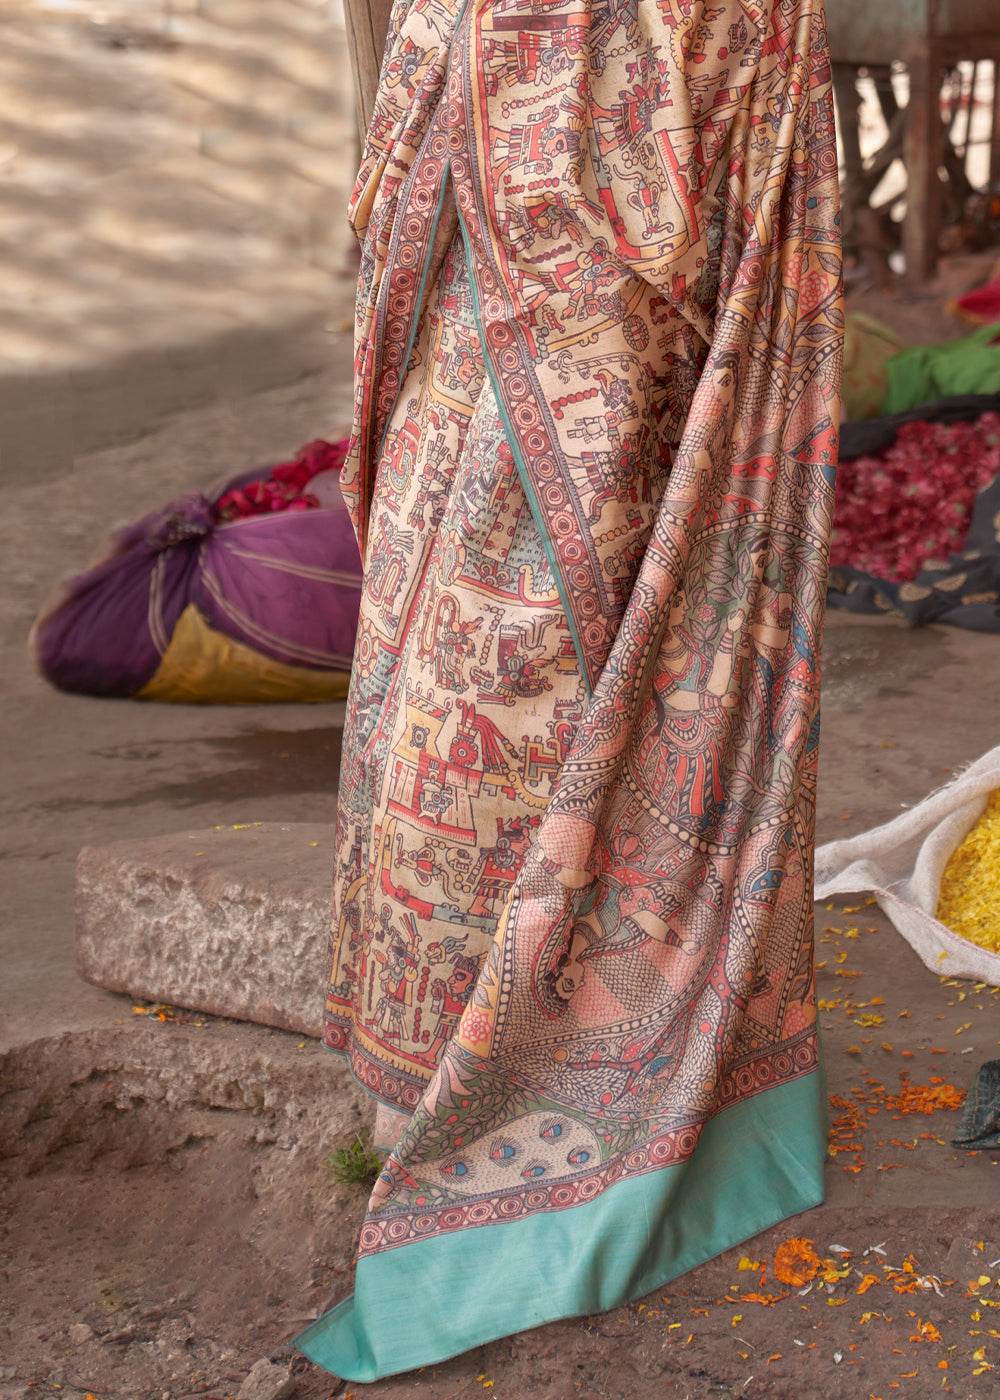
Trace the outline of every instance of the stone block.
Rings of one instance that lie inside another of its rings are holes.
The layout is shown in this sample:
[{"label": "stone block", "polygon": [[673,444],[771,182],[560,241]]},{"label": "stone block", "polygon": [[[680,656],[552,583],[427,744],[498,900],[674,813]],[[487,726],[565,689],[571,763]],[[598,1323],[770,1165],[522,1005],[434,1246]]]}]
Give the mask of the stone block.
[{"label": "stone block", "polygon": [[297,1381],[286,1368],[275,1365],[265,1359],[256,1363],[238,1391],[237,1400],[287,1400],[296,1393]]},{"label": "stone block", "polygon": [[84,848],[78,857],[76,895],[76,961],[81,977],[108,989],[151,1000],[317,1036],[321,1034],[333,833],[329,825],[255,823]]}]

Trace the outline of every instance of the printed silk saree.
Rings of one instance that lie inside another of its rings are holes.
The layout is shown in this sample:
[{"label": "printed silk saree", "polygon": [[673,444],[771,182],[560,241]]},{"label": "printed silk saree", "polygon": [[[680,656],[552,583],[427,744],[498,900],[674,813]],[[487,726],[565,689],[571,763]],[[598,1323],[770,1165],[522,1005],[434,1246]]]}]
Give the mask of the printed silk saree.
[{"label": "printed silk saree", "polygon": [[834,118],[820,0],[398,0],[352,213],[364,244],[358,305],[356,427],[343,481],[363,550],[365,582],[342,771],[326,1040],[378,1102],[378,1135],[395,1146],[375,1187],[362,1232],[354,1294],[299,1337],[304,1353],[338,1375],[361,1381],[419,1366],[556,1317],[600,1311],[641,1294],[821,1198],[826,1126],[814,998],[811,897],[820,641],[835,463],[841,333]]}]

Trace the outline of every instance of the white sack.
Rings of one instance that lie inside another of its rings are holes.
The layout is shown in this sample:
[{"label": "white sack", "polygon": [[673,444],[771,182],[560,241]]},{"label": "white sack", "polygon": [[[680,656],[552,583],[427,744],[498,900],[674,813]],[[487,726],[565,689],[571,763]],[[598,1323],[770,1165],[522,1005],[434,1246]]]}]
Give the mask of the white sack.
[{"label": "white sack", "polygon": [[825,844],[816,850],[816,900],[839,894],[871,891],[882,909],[929,969],[942,975],[961,976],[1000,985],[1000,956],[956,935],[935,918],[942,874],[950,856],[984,813],[991,792],[1000,787],[1000,746],[986,753],[954,780],[887,824],[851,838]]}]

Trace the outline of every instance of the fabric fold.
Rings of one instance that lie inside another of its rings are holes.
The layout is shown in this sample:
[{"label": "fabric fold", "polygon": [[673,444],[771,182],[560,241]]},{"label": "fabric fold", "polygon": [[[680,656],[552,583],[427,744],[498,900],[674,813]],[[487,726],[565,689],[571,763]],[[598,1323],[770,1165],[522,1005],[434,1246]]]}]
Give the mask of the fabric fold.
[{"label": "fabric fold", "polygon": [[[369,542],[340,800],[326,1044],[349,1055],[354,1073],[383,1107],[409,1120],[373,1191],[361,1237],[355,1298],[305,1333],[299,1345],[337,1375],[370,1380],[558,1315],[613,1306],[820,1199],[825,1140],[812,959],[812,863],[821,632],[836,451],[842,321],[834,118],[821,6],[813,0],[726,0],[711,9],[665,0],[618,6],[598,0],[471,0],[463,10],[397,7],[365,169],[374,169],[391,116],[442,137],[464,241],[453,239],[422,302],[403,278],[417,326],[398,382],[367,381],[384,329],[366,312],[359,321],[357,439],[346,473],[359,529]],[[371,202],[358,305],[379,305],[384,281],[421,263],[437,174],[390,154]],[[414,35],[430,14],[449,40],[447,72],[433,111],[406,117],[397,73],[429,60]],[[373,395],[386,394],[386,428],[377,459],[364,456]],[[487,1258],[489,1286],[469,1282]]]}]

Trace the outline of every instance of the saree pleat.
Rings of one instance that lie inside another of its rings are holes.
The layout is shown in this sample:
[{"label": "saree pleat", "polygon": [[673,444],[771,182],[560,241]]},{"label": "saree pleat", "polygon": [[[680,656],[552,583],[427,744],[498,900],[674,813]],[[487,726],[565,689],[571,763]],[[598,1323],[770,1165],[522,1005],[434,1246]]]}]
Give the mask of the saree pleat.
[{"label": "saree pleat", "polygon": [[417,3],[398,4],[353,212],[364,237],[359,305],[355,439],[344,482],[364,545],[366,587],[345,740],[327,1039],[404,1130],[373,1192],[361,1237],[355,1294],[302,1335],[301,1349],[337,1374],[359,1381],[424,1364],[545,1319],[617,1305],[821,1198],[826,1126],[813,985],[811,896],[820,642],[835,459],[841,326],[835,139],[822,9],[810,0],[719,0]]}]

